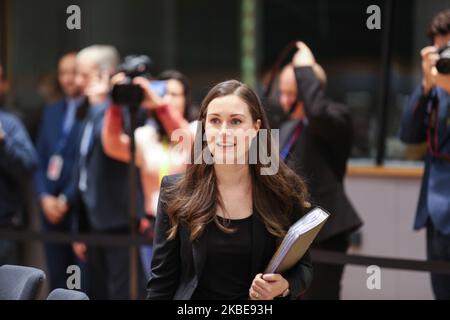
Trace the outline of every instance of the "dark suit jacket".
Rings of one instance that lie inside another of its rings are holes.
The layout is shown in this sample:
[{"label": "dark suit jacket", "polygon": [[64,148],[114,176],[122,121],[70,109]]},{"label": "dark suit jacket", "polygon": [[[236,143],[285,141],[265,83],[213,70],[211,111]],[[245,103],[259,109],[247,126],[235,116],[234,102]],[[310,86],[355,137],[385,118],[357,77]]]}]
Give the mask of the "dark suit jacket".
[{"label": "dark suit jacket", "polygon": [[[121,162],[111,158],[106,155],[103,149],[101,138],[101,134],[104,118],[104,113],[109,104],[109,100],[101,105],[90,107],[86,118],[83,122],[79,137],[78,152],[79,153],[82,137],[86,127],[89,122],[93,122],[93,130],[86,158],[87,180],[87,188],[85,192],[78,189],[81,200],[79,212],[84,213],[85,217],[80,217],[78,223],[82,224],[85,218],[88,224],[87,228],[92,231],[96,231],[105,232],[128,228],[130,222],[129,213],[129,168],[127,163]],[[144,215],[142,190],[140,186],[140,180],[138,177],[138,210],[138,217]],[[78,169],[76,182],[78,188],[78,185],[82,162],[79,154],[78,165]]]},{"label": "dark suit jacket", "polygon": [[[67,103],[64,99],[54,104],[47,106],[42,117],[37,138],[36,147],[39,158],[39,164],[34,176],[34,186],[36,195],[39,197],[45,194],[57,196],[63,193],[69,201],[70,205],[70,211],[73,212],[75,207],[74,193],[75,194],[73,179],[74,166],[76,165],[77,153],[77,143],[80,127],[80,122],[75,120],[70,132],[65,139],[65,143],[62,141],[64,137],[63,126],[67,110]],[[57,153],[60,154],[64,160],[60,178],[56,181],[49,180],[47,177],[47,168],[51,157]],[[68,213],[65,217],[69,217]],[[68,221],[63,222],[68,224]]]},{"label": "dark suit jacket", "polygon": [[[414,228],[419,229],[425,227],[430,217],[435,228],[444,234],[450,234],[450,162],[433,156],[428,151],[425,161],[425,172],[423,177],[420,195],[416,213]],[[405,107],[402,120],[402,124],[400,132],[400,137],[403,142],[416,144],[426,142],[429,114],[428,106],[431,104],[431,96],[423,96],[421,86],[419,86],[412,95]],[[439,106],[437,118],[438,132],[438,144],[440,149],[440,153],[450,155],[450,96],[442,89],[437,87],[432,90],[437,97]]]},{"label": "dark suit jacket", "polygon": [[[63,124],[67,109],[67,104],[64,99],[54,104],[46,107],[41,121],[37,139],[36,146],[39,157],[39,165],[34,177],[34,184],[35,190],[38,196],[45,194],[58,195],[63,192],[67,197],[71,193],[68,189],[71,184],[72,176],[77,154],[76,146],[78,137],[80,124],[79,121],[75,121],[64,145],[61,150],[57,150],[58,146],[63,136]],[[47,169],[50,157],[58,152],[63,157],[64,161],[60,177],[57,181],[52,181],[47,178]]]},{"label": "dark suit jacket", "polygon": [[[164,206],[160,201],[157,212],[151,274],[147,288],[148,294],[147,299],[170,299],[183,300],[190,299],[196,288],[201,277],[206,256],[206,242],[203,235],[192,243],[189,230],[185,225],[180,225],[175,239],[167,241],[167,231],[169,227],[169,219]],[[271,254],[275,253],[276,246],[274,237],[270,235],[263,224],[255,213],[257,219],[253,219],[253,230],[252,235],[254,244],[252,258],[252,278],[257,274],[263,272],[269,261],[264,261],[263,257],[265,250],[271,250]],[[308,288],[312,279],[312,267],[308,251],[303,258],[290,270],[283,274],[290,284],[291,298],[296,298],[300,293]],[[161,187],[161,195],[165,188],[173,184],[182,175],[164,176]],[[293,222],[297,220],[302,214],[299,209],[293,211]]]},{"label": "dark suit jacket", "polygon": [[5,136],[0,142],[0,225],[8,226],[12,224],[12,219],[14,215],[21,210],[25,195],[24,190],[24,183],[33,172],[37,164],[37,155],[26,130],[21,121],[15,116],[0,109],[0,123]]},{"label": "dark suit jacket", "polygon": [[[317,242],[345,232],[350,232],[360,227],[362,223],[355,210],[344,192],[343,181],[346,170],[347,161],[349,157],[352,143],[352,124],[349,110],[347,106],[332,101],[326,98],[320,84],[311,67],[294,68],[297,80],[299,100],[303,101],[305,113],[307,119],[300,136],[291,149],[286,162],[296,173],[305,178],[314,205],[319,205],[332,214],[317,237]],[[293,131],[300,120],[291,120],[280,127],[280,148],[282,148],[289,139]]]}]

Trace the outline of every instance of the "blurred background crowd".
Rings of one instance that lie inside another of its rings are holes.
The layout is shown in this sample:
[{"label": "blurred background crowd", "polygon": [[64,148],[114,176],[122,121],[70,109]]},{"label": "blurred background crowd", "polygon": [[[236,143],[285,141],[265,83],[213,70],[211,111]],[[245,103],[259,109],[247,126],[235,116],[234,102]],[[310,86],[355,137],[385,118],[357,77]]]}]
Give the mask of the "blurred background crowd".
[{"label": "blurred background crowd", "polygon": [[[176,158],[169,154],[172,132],[180,128],[195,135],[199,106],[206,93],[215,83],[228,79],[238,79],[254,88],[263,100],[272,128],[280,128],[291,166],[296,168],[304,153],[296,149],[295,120],[313,117],[313,97],[320,97],[336,110],[344,109],[349,119],[343,140],[338,140],[333,131],[319,130],[330,147],[324,157],[331,160],[332,178],[312,182],[312,194],[331,211],[342,211],[341,220],[319,237],[317,248],[339,251],[398,257],[449,261],[450,257],[442,252],[449,245],[450,207],[446,194],[450,180],[444,173],[450,168],[446,154],[447,142],[430,143],[429,135],[438,132],[437,140],[448,134],[449,116],[442,114],[444,127],[433,131],[427,130],[431,100],[447,108],[445,86],[434,80],[424,83],[439,57],[435,51],[423,52],[426,46],[445,47],[450,33],[450,14],[435,15],[450,6],[447,0],[382,1],[216,0],[124,1],[120,0],[70,1],[43,0],[38,3],[22,0],[0,0],[0,120],[3,145],[0,151],[0,225],[11,230],[118,235],[130,235],[129,199],[130,179],[130,133],[135,115],[138,128],[134,132],[136,143],[136,203],[136,232],[151,240],[161,177],[185,170],[179,160],[189,151],[181,150]],[[36,265],[48,270],[50,289],[66,287],[68,265],[78,264],[82,271],[82,289],[94,299],[129,299],[129,251],[127,247],[98,246],[77,242],[65,244],[15,241],[1,238],[0,243],[0,263]],[[385,275],[386,287],[377,293],[366,290],[365,269],[323,264],[317,264],[317,278],[324,279],[302,298],[323,299],[356,298],[450,298],[448,276],[433,277],[406,271],[388,271]],[[143,90],[143,100],[137,114],[122,106],[110,91],[127,77]],[[150,269],[152,245],[139,246],[139,296],[143,297]],[[66,8],[73,3],[81,7],[81,30],[68,30]],[[381,29],[368,30],[366,8],[375,3],[381,10]],[[143,55],[149,57],[147,72],[129,76]],[[334,185],[343,190],[333,201],[323,195]],[[412,227],[418,201],[419,207],[414,228],[426,227],[427,233],[412,233]],[[300,40],[282,60],[279,53],[295,40]],[[423,111],[422,119],[415,119],[417,108]],[[433,169],[442,179],[433,178]],[[426,201],[428,194],[437,196]]]}]

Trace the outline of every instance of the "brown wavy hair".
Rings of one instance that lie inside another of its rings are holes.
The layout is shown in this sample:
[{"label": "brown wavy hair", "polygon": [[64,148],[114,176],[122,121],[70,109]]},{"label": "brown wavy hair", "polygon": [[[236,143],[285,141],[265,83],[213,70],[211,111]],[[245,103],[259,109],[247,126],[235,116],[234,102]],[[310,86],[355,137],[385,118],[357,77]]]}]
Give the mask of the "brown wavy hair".
[{"label": "brown wavy hair", "polygon": [[[219,221],[216,212],[219,207],[225,211],[221,197],[218,189],[214,166],[203,161],[199,164],[189,164],[185,173],[174,185],[165,189],[161,194],[163,203],[166,207],[171,227],[168,232],[168,238],[173,239],[176,235],[180,224],[185,224],[190,231],[191,240],[197,239],[202,233],[208,223],[214,222],[222,231],[229,233],[235,231],[222,225]],[[275,175],[260,175],[261,170],[264,166],[258,158],[255,164],[249,164],[252,187],[253,214],[258,216],[271,234],[278,238],[283,238],[292,222],[291,215],[295,203],[299,211],[308,206],[308,193],[304,181],[291,170],[280,160],[278,171]],[[199,118],[200,126],[195,139],[202,139],[205,133],[205,124],[208,106],[216,98],[231,95],[239,96],[248,106],[253,122],[260,120],[261,124],[260,128],[268,131],[267,137],[271,137],[269,124],[261,103],[256,94],[247,85],[235,80],[230,80],[218,84],[212,88],[202,102]],[[267,138],[267,145],[259,146],[269,151],[275,152],[278,160],[279,151],[277,147],[271,145],[271,138]],[[202,149],[208,148],[207,141],[202,141]],[[255,140],[259,137],[259,132],[252,142],[251,148],[256,145]],[[192,151],[191,160],[195,159],[194,149]]]}]

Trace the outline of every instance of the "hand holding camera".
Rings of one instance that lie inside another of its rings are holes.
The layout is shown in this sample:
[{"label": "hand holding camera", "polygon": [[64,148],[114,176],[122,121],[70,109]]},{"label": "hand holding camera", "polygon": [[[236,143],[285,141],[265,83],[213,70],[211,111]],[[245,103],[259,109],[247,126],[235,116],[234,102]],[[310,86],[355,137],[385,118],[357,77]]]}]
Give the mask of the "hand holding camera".
[{"label": "hand holding camera", "polygon": [[143,77],[137,77],[133,79],[133,84],[138,85],[139,85],[143,92],[143,99],[141,105],[145,108],[149,110],[152,110],[157,108],[163,105],[163,103],[162,99],[151,87],[151,82],[145,78]]},{"label": "hand holding camera", "polygon": [[105,71],[106,72],[102,72],[97,76],[90,80],[85,92],[90,104],[95,105],[101,103],[107,99],[110,89],[110,84],[109,73]]},{"label": "hand holding camera", "polygon": [[422,61],[423,81],[422,79],[423,93],[424,95],[428,95],[434,86],[438,86],[445,90],[450,94],[450,42],[447,45],[441,48],[437,48],[434,46],[430,46],[426,47],[421,50]]},{"label": "hand holding camera", "polygon": [[162,105],[162,101],[161,97],[165,90],[165,81],[151,81],[146,78],[150,73],[151,59],[147,56],[143,55],[139,56],[131,55],[133,56],[127,56],[120,68],[122,72],[113,77],[114,85],[112,92],[112,96],[113,100],[116,104],[125,105],[132,109],[136,109],[141,105],[148,109],[154,109]]},{"label": "hand holding camera", "polygon": [[423,78],[422,82],[423,90],[424,95],[428,95],[430,91],[435,85],[435,78],[437,73],[436,64],[439,58],[438,50],[433,46],[429,46],[421,49],[422,64]]}]

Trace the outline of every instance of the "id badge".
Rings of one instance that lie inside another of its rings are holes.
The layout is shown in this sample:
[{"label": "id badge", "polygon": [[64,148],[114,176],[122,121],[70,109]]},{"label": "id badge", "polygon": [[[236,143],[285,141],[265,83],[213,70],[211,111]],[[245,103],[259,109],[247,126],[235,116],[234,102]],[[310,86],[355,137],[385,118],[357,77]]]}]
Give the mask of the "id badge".
[{"label": "id badge", "polygon": [[64,161],[61,155],[54,155],[50,158],[47,173],[47,178],[52,181],[57,181],[60,177]]}]

